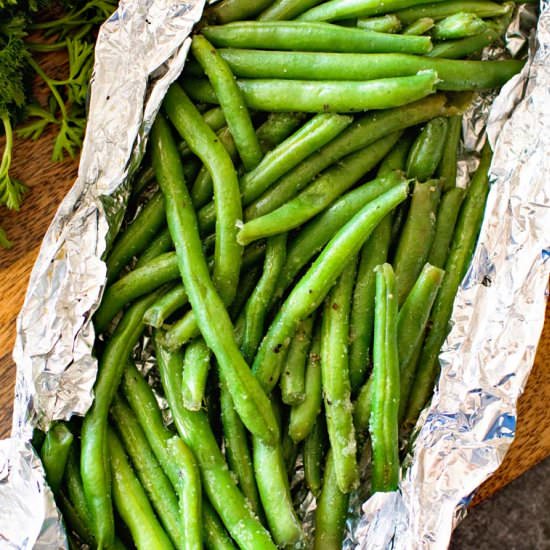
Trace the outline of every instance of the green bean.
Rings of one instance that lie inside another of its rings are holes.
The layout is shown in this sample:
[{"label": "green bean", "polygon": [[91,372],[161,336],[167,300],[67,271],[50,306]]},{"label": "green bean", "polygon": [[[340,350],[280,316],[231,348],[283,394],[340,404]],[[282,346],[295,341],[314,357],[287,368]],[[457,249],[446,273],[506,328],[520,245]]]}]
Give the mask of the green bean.
[{"label": "green bean", "polygon": [[47,433],[41,450],[40,455],[48,483],[54,494],[57,494],[61,485],[70,450],[73,442],[73,435],[67,426],[62,423],[57,423],[51,427]]},{"label": "green bean", "polygon": [[430,316],[430,330],[425,340],[413,386],[411,390],[405,418],[405,425],[408,429],[413,426],[419,414],[433,391],[433,387],[437,372],[439,351],[448,333],[448,324],[451,314],[456,293],[469,264],[481,225],[489,187],[488,178],[488,172],[492,155],[489,145],[487,143],[482,151],[480,164],[471,182],[462,207],[460,213],[448,258],[445,265],[445,275]]},{"label": "green bean", "polygon": [[157,328],[162,326],[167,318],[171,316],[175,312],[186,305],[188,302],[187,295],[183,286],[181,285],[177,285],[161,297],[153,304],[148,308],[144,315],[143,321],[146,324]]},{"label": "green bean", "polygon": [[[235,342],[231,321],[221,298],[218,294],[209,273],[208,267],[201,248],[195,213],[190,203],[190,198],[181,173],[181,164],[166,121],[161,117],[157,117],[152,131],[153,151],[153,162],[160,186],[166,198],[166,211],[169,229],[176,247],[180,272],[198,326],[206,342],[216,357],[219,367],[224,373],[238,412],[243,422],[251,432],[272,442],[277,436],[277,425],[268,399],[242,357]],[[232,260],[239,267],[241,258],[239,253]],[[234,295],[232,288],[226,281],[224,287]],[[232,198],[224,195],[224,201]],[[222,273],[218,269],[218,280]],[[221,173],[217,170],[215,178]],[[232,251],[226,247],[227,253]],[[172,99],[177,100],[177,94]]]},{"label": "green bean", "polygon": [[194,454],[199,466],[205,491],[214,507],[231,535],[242,548],[256,548],[260,549],[275,548],[268,533],[261,525],[247,505],[245,498],[238,489],[230,473],[212,432],[206,414],[201,411],[194,412],[185,410],[180,399],[181,354],[169,352],[159,344],[158,335],[155,340],[157,358],[163,387],[173,415],[175,424],[179,434]]},{"label": "green bean", "polygon": [[315,511],[315,536],[313,546],[314,550],[341,550],[349,499],[349,495],[340,491],[337,481],[333,453],[329,450],[326,461],[322,491],[317,503],[317,507]]},{"label": "green bean", "polygon": [[[89,528],[89,526],[81,516],[76,508],[67,497],[64,492],[60,492],[56,497],[56,502],[62,514],[66,530],[70,537],[72,533],[76,533],[80,541],[92,547],[95,547],[93,536]],[[80,544],[74,548],[81,548]],[[115,549],[116,539],[113,547]]]},{"label": "green bean", "polygon": [[433,265],[442,268],[444,267],[449,251],[461,205],[464,198],[464,189],[455,187],[445,192],[442,196],[437,214],[435,229],[435,234],[428,258],[428,262]]},{"label": "green bean", "polygon": [[245,244],[257,239],[293,229],[304,223],[323,210],[340,195],[353,185],[379,162],[395,144],[400,134],[396,132],[343,159],[339,164],[329,169],[325,172],[299,195],[284,205],[266,215],[247,222],[240,230],[237,236],[238,241]]},{"label": "green bean", "polygon": [[394,273],[390,264],[384,264],[377,269],[376,278],[375,317],[373,347],[373,374],[372,407],[369,426],[372,446],[372,492],[385,492],[395,490],[399,479],[399,461],[398,416],[400,390],[398,349],[397,342],[397,305]]},{"label": "green bean", "polygon": [[114,536],[114,522],[109,485],[110,467],[105,451],[107,445],[106,440],[107,418],[110,406],[121,379],[126,362],[144,327],[142,320],[144,312],[159,296],[160,291],[156,291],[134,303],[126,312],[117,326],[112,336],[108,341],[98,364],[98,374],[94,388],[95,399],[82,424],[81,439],[82,450],[81,455],[81,474],[86,497],[93,521],[93,530],[99,547],[107,547],[112,543]]},{"label": "green bean", "polygon": [[397,338],[400,369],[400,382],[399,419],[402,420],[412,381],[414,377],[414,369],[416,365],[415,357],[415,350],[421,345],[432,307],[442,282],[445,271],[428,263],[424,267],[398,314]]},{"label": "green bean", "polygon": [[[232,320],[236,319],[240,314],[244,308],[248,300],[256,289],[262,275],[262,267],[259,265],[255,265],[251,269],[243,271],[243,275],[241,277],[236,297],[228,309],[228,312]],[[248,362],[247,358],[244,360]]]},{"label": "green bean", "polygon": [[407,162],[407,176],[424,182],[433,176],[438,166],[443,153],[448,125],[446,117],[436,117],[428,122],[424,127],[414,142],[410,150]]},{"label": "green bean", "polygon": [[483,31],[488,27],[484,20],[472,13],[468,13],[460,12],[447,17],[438,22],[434,27],[432,35],[435,39],[441,40],[458,39],[473,36]]},{"label": "green bean", "polygon": [[94,317],[94,324],[97,334],[105,331],[116,314],[132,301],[158,288],[168,282],[178,279],[179,273],[176,255],[172,252],[168,252],[152,260],[141,268],[133,270],[106,289],[101,304]]},{"label": "green bean", "polygon": [[372,409],[373,389],[373,383],[374,379],[371,373],[371,375],[363,385],[354,404],[353,416],[355,429],[358,434],[361,434],[368,431]]},{"label": "green bean", "polygon": [[509,13],[510,9],[509,5],[482,0],[448,0],[443,2],[437,2],[426,4],[416,5],[406,9],[396,12],[395,15],[400,19],[403,24],[408,25],[421,18],[427,17],[436,20],[443,19],[456,13],[463,12],[473,13],[482,18],[499,16]]},{"label": "green bean", "polygon": [[247,78],[265,78],[311,80],[366,80],[413,75],[422,70],[436,70],[439,79],[436,85],[438,89],[455,91],[487,89],[501,86],[522,68],[524,62],[515,60],[495,61],[471,61],[440,59],[404,54],[365,54],[343,53],[293,52],[254,50],[222,49],[219,54],[227,61],[236,76]]},{"label": "green bean", "polygon": [[245,321],[244,336],[241,351],[246,361],[252,361],[264,332],[264,322],[268,307],[274,293],[276,284],[284,264],[286,256],[286,233],[268,239],[262,276],[247,302],[245,308]]},{"label": "green bean", "polygon": [[267,153],[281,143],[295,131],[303,122],[306,116],[304,113],[284,113],[270,113],[264,123],[258,128],[256,132],[263,153]]},{"label": "green bean", "polygon": [[318,498],[322,485],[322,465],[324,458],[325,450],[326,428],[323,421],[322,415],[318,422],[315,423],[312,430],[304,441],[303,450],[304,476],[306,484],[310,491]]},{"label": "green bean", "polygon": [[259,517],[263,517],[263,511],[261,505],[255,478],[251,456],[249,448],[247,435],[244,427],[234,408],[233,400],[227,389],[226,384],[222,377],[220,381],[220,394],[221,416],[223,426],[224,438],[224,447],[229,465],[232,471],[235,475],[239,486],[254,513]]},{"label": "green bean", "polygon": [[263,11],[257,19],[260,21],[280,21],[291,20],[302,13],[315,5],[319,4],[321,0],[276,0],[264,11]]},{"label": "green bean", "polygon": [[426,33],[434,27],[434,21],[430,18],[421,18],[416,21],[408,26],[403,30],[403,35],[422,35]]},{"label": "green bean", "polygon": [[354,29],[323,23],[314,23],[293,21],[284,23],[278,22],[253,22],[247,21],[215,27],[211,26],[201,29],[205,36],[217,47],[253,48],[263,49],[336,52],[373,53],[397,52],[416,54],[424,54],[433,49],[429,37],[421,37],[394,35],[369,31],[362,29]]},{"label": "green bean", "polygon": [[314,321],[313,317],[309,317],[301,322],[290,344],[289,349],[280,383],[282,402],[288,405],[297,405],[303,402],[306,396],[305,391],[305,369],[311,343]]},{"label": "green bean", "polygon": [[352,122],[352,117],[333,114],[319,114],[314,117],[290,137],[273,150],[267,154],[256,168],[242,177],[240,183],[243,203],[248,204],[259,196],[279,178],[297,165],[308,156],[330,141],[340,133]]},{"label": "green bean", "polygon": [[440,189],[438,180],[430,180],[424,183],[415,183],[410,207],[405,224],[402,231],[394,258],[393,263],[397,285],[398,306],[402,305],[423,267],[429,254],[434,237],[436,214],[440,196]]},{"label": "green bean", "polygon": [[131,468],[121,443],[112,428],[107,428],[107,440],[109,452],[109,459],[113,470],[117,474],[112,476],[113,500],[122,519],[129,528],[136,546],[140,550],[169,549],[173,547],[168,537],[158,522],[142,487]]},{"label": "green bean", "polygon": [[115,280],[120,273],[122,269],[126,266],[133,256],[138,255],[149,245],[154,236],[164,223],[164,200],[161,193],[157,192],[146,204],[133,221],[120,236],[117,240],[109,254],[107,261],[108,282]]},{"label": "green bean", "polygon": [[442,155],[437,171],[437,175],[443,180],[443,192],[456,187],[457,166],[458,152],[460,141],[462,126],[462,116],[455,116],[448,119],[448,129]]},{"label": "green bean", "polygon": [[254,1],[246,0],[225,0],[209,8],[206,14],[207,19],[215,22],[224,23],[228,23],[232,21],[251,18],[259,13],[271,4],[272,0],[258,0]]},{"label": "green bean", "polygon": [[138,478],[167,533],[176,548],[184,548],[184,534],[181,528],[178,510],[178,500],[171,484],[157,460],[137,419],[127,404],[119,397],[115,396],[111,409],[111,416]]},{"label": "green bean", "polygon": [[134,267],[134,269],[140,268],[147,264],[154,259],[163,254],[172,250],[173,250],[173,244],[168,228],[165,227],[154,239],[148,247],[143,252],[139,257]]},{"label": "green bean", "polygon": [[409,131],[404,133],[400,139],[394,147],[382,161],[379,166],[377,172],[377,178],[385,177],[395,171],[405,171],[406,167],[406,163],[411,145],[413,141],[413,133]]},{"label": "green bean", "polygon": [[290,436],[296,444],[306,438],[311,432],[316,422],[318,416],[321,410],[322,400],[320,355],[321,351],[321,324],[319,323],[314,329],[311,346],[308,354],[305,372],[305,398],[301,403],[292,407],[290,413],[289,427],[288,431]]},{"label": "green bean", "polygon": [[265,443],[257,437],[252,437],[253,449],[253,460],[256,479],[260,496],[270,530],[277,545],[284,546],[298,542],[302,536],[301,524],[294,510],[282,451],[280,444],[270,445]]},{"label": "green bean", "polygon": [[356,393],[364,382],[370,366],[370,353],[373,334],[374,320],[375,276],[374,268],[387,260],[391,236],[391,214],[388,214],[379,224],[362,247],[358,272],[352,300],[350,322],[349,373],[352,392]]},{"label": "green bean", "polygon": [[199,470],[192,452],[179,437],[176,436],[167,441],[167,448],[170,455],[179,474],[179,485],[178,489],[180,510],[181,525],[184,543],[182,547],[186,550],[200,550],[202,547],[202,531],[201,527],[202,509],[202,490]]},{"label": "green bean", "polygon": [[69,454],[64,473],[64,484],[70,501],[75,511],[82,522],[86,527],[86,531],[90,535],[86,538],[94,539],[90,531],[92,524],[92,519],[85,496],[80,474],[80,470],[77,452],[74,445]]},{"label": "green bean", "polygon": [[345,259],[357,254],[363,243],[385,215],[406,198],[408,183],[403,183],[396,186],[365,206],[344,226],[338,231],[292,291],[284,302],[262,342],[253,364],[253,371],[263,387],[270,391],[276,384],[281,370],[282,352],[288,348],[290,338],[295,332],[299,322],[307,317],[321,304],[345,266]]},{"label": "green bean", "polygon": [[188,344],[185,351],[182,378],[182,398],[184,407],[192,411],[200,410],[204,399],[205,390],[210,364],[210,352],[203,339],[198,339]]},{"label": "green bean", "polygon": [[492,28],[488,28],[484,31],[474,36],[438,44],[426,55],[430,57],[436,57],[450,59],[458,59],[482,50],[482,49],[496,41],[500,35],[498,31]]},{"label": "green bean", "polygon": [[[295,111],[316,113],[321,112],[355,112],[378,109],[389,109],[413,102],[433,93],[438,79],[436,71],[426,70],[411,76],[386,78],[366,81],[346,81],[342,80],[324,81],[265,79],[239,80],[238,84],[248,107],[261,111]],[[189,79],[186,89],[194,99],[201,100],[200,94],[194,93],[193,82]],[[210,93],[207,98],[211,99]]]},{"label": "green bean", "polygon": [[368,18],[361,18],[357,20],[357,26],[363,29],[377,32],[392,33],[400,32],[401,26],[401,21],[395,14],[387,14],[385,15]]},{"label": "green bean", "polygon": [[432,0],[386,0],[383,4],[375,0],[330,0],[309,10],[296,19],[300,21],[326,21],[350,18],[351,17],[365,17],[392,12],[412,6],[425,3]]},{"label": "green bean", "polygon": [[427,121],[435,116],[451,114],[455,109],[446,106],[446,97],[440,94],[436,94],[414,103],[394,109],[366,114],[358,119],[331,142],[324,147],[317,153],[312,155],[298,166],[286,175],[261,197],[252,203],[245,211],[245,220],[250,220],[268,213],[282,205],[297,194],[302,188],[310,183],[316,175],[332,164],[337,163],[340,159],[369,145],[393,132]]},{"label": "green bean", "polygon": [[205,545],[208,550],[235,550],[235,547],[216,514],[206,498],[203,503],[203,536]]},{"label": "green bean", "polygon": [[353,257],[345,266],[342,274],[325,300],[322,323],[321,356],[321,367],[325,414],[338,486],[342,492],[347,493],[358,486],[359,479],[356,456],[357,448],[352,413],[348,350],[349,332],[349,318],[353,288],[357,267],[357,257]]},{"label": "green bean", "polygon": [[258,165],[263,156],[254,129],[250,116],[230,68],[204,36],[196,35],[192,39],[191,50],[203,68],[211,83],[220,102],[229,129],[233,138],[240,157],[246,170],[250,171]]},{"label": "green bean", "polygon": [[[238,282],[242,250],[236,241],[237,223],[242,217],[237,176],[230,158],[212,131],[204,122],[199,113],[178,85],[174,83],[168,91],[164,100],[165,109],[172,123],[191,148],[209,169],[213,178],[215,207],[217,216],[213,279],[215,286],[225,304],[229,304],[233,300]],[[180,167],[178,171],[181,173],[181,164],[175,149],[171,155]],[[153,151],[158,150],[153,142]],[[184,185],[183,175],[180,183]],[[173,140],[168,132],[168,139]]]}]

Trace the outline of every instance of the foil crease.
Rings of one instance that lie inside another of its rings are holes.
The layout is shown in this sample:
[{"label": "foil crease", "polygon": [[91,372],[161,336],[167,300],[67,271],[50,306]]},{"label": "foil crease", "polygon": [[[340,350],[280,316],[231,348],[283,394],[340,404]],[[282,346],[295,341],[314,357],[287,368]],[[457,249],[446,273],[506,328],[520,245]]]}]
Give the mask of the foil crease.
[{"label": "foil crease", "polygon": [[[462,283],[454,304],[451,331],[440,354],[441,376],[432,400],[417,423],[417,433],[397,492],[374,494],[363,506],[363,517],[345,547],[367,549],[439,549],[448,547],[453,529],[463,516],[476,488],[499,467],[515,435],[517,401],[527,381],[544,321],[550,258],[550,186],[547,179],[550,169],[550,111],[550,3],[542,3],[538,25],[534,56],[521,73],[505,85],[493,103],[487,122],[487,134],[494,151],[490,172],[491,187],[483,224],[472,263]],[[518,33],[514,31],[514,50],[519,52]]]}]

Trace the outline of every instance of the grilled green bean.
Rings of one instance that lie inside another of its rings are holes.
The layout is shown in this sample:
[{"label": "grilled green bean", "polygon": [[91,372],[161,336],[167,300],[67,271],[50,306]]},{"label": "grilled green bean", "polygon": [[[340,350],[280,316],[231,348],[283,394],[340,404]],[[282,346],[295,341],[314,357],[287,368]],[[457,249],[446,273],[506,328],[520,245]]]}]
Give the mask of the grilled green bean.
[{"label": "grilled green bean", "polygon": [[167,318],[188,303],[187,295],[183,286],[181,285],[177,285],[161,297],[153,304],[146,311],[143,319],[145,324],[158,328],[162,326]]}]

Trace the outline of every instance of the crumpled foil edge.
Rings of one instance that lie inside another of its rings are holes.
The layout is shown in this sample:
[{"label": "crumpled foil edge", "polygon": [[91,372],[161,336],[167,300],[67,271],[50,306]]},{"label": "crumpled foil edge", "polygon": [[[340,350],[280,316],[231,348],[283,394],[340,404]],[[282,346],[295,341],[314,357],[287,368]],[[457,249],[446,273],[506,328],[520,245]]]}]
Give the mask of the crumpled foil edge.
[{"label": "crumpled foil edge", "polygon": [[363,516],[355,532],[356,549],[439,549],[448,547],[453,529],[462,518],[475,491],[500,465],[515,435],[517,401],[524,388],[533,363],[544,321],[550,262],[550,245],[548,231],[550,224],[550,134],[548,130],[550,122],[550,5],[543,1],[538,25],[536,53],[522,72],[503,87],[490,112],[487,131],[494,153],[490,171],[491,187],[483,224],[473,259],[455,301],[452,318],[453,326],[440,355],[441,375],[431,403],[421,416],[408,467],[396,492],[374,494],[363,506]]}]

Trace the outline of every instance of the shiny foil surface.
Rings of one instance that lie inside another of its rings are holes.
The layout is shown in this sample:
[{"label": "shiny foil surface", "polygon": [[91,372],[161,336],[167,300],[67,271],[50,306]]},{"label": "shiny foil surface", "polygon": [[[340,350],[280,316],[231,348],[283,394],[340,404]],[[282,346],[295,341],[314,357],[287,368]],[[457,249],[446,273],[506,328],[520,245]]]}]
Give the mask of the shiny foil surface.
[{"label": "shiny foil surface", "polygon": [[[399,491],[368,497],[368,482],[352,499],[354,514],[348,523],[345,548],[444,548],[474,489],[498,467],[515,432],[515,405],[530,370],[544,318],[544,298],[548,275],[548,258],[549,190],[544,178],[549,168],[550,144],[548,112],[550,88],[550,18],[547,9],[540,18],[534,57],[520,76],[509,83],[499,95],[481,94],[465,118],[464,154],[459,166],[459,180],[463,186],[474,168],[490,106],[488,134],[496,149],[491,171],[492,190],[475,259],[455,302],[452,330],[441,356],[443,373],[432,403],[419,422],[418,432]],[[0,548],[67,548],[63,529],[39,460],[29,442],[34,426],[46,429],[52,421],[86,413],[91,404],[97,364],[92,352],[95,334],[90,320],[101,299],[107,270],[101,258],[123,218],[132,177],[143,156],[147,136],[166,90],[182,71],[189,46],[188,34],[202,13],[204,1],[126,0],[103,26],[98,38],[87,129],[77,181],[63,201],[45,237],[29,283],[26,299],[18,320],[14,357],[18,367],[12,437],[0,442]],[[505,37],[508,53],[518,54],[526,47],[526,28],[533,25],[533,6],[521,6]],[[303,492],[298,498],[308,537],[311,532],[315,498]],[[155,362],[145,337],[135,351],[136,364],[146,373]],[[501,57],[503,48],[487,49],[485,57]],[[292,486],[299,482],[304,471],[299,470]]]}]

